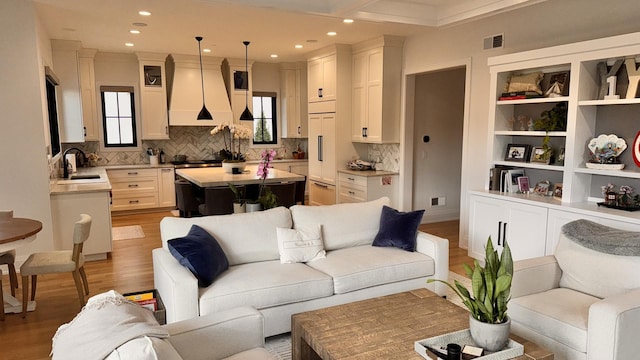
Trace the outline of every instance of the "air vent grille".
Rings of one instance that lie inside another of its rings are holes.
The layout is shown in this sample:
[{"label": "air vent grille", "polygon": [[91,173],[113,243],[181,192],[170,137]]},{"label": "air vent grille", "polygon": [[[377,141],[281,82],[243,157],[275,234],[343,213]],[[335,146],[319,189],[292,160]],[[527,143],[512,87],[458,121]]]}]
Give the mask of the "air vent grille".
[{"label": "air vent grille", "polygon": [[504,34],[498,34],[496,35],[495,35],[484,38],[484,49],[486,50],[488,49],[503,48],[504,44]]}]

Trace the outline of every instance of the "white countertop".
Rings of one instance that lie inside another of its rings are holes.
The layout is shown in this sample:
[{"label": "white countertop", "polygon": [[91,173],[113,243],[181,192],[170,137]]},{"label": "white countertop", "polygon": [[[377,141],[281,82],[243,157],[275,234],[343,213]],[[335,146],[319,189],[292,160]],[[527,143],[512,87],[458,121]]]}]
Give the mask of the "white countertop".
[{"label": "white countertop", "polygon": [[[250,184],[258,184],[263,181],[257,175],[257,165],[247,165],[245,171],[240,174],[234,174],[226,173],[223,168],[219,167],[199,168],[176,169],[176,174],[201,187],[226,186],[230,183],[237,185]],[[305,181],[304,176],[272,168],[270,168],[265,183],[274,183],[292,181]]]},{"label": "white countertop", "polygon": [[104,167],[89,167],[87,168],[79,168],[77,172],[73,175],[80,175],[95,174],[101,177],[98,179],[90,179],[74,180],[72,181],[64,179],[56,179],[50,180],[50,194],[52,195],[70,193],[102,192],[111,190],[111,185]]},{"label": "white countertop", "polygon": [[370,177],[375,176],[377,176],[398,175],[398,173],[396,172],[381,170],[360,170],[342,169],[338,169],[338,172],[342,173],[346,173],[358,176]]}]

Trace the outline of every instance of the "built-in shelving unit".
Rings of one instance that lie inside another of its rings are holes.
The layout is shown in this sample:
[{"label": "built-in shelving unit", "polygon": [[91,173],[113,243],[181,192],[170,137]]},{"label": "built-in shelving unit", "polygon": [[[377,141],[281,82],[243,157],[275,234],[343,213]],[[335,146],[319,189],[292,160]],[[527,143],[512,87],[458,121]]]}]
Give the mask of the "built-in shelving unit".
[{"label": "built-in shelving unit", "polygon": [[[553,184],[562,184],[562,195],[558,197],[502,193],[489,190],[490,180],[486,181],[484,190],[471,192],[470,237],[470,254],[479,256],[480,246],[497,226],[485,215],[487,207],[510,208],[510,204],[518,204],[518,208],[512,212],[525,214],[533,210],[547,209],[547,215],[530,218],[536,222],[535,226],[547,230],[545,253],[552,254],[559,228],[565,223],[577,218],[587,218],[619,228],[640,229],[640,214],[632,212],[598,207],[596,203],[602,200],[601,187],[610,183],[616,186],[627,185],[633,187],[635,193],[640,193],[640,169],[633,160],[632,149],[634,140],[639,130],[640,99],[636,93],[627,98],[628,82],[624,63],[616,75],[619,77],[615,91],[621,99],[604,99],[604,95],[611,91],[606,83],[601,87],[601,69],[605,63],[608,69],[618,59],[633,59],[636,69],[640,64],[640,32],[496,57],[488,59],[491,73],[489,119],[489,154],[487,169],[504,166],[523,167],[532,187],[540,180],[549,180]],[[538,72],[549,74],[563,72],[568,74],[568,91],[557,97],[544,97],[509,100],[499,100],[511,76],[532,74]],[[590,155],[587,145],[589,141],[601,134],[614,134],[626,140],[627,148],[619,158],[626,166],[621,170],[606,170],[586,168]],[[564,148],[564,161],[549,164],[526,161],[522,162],[506,161],[506,154],[509,144],[540,146],[547,135],[556,155]],[[561,102],[567,103],[567,130],[549,132],[535,131],[525,122],[517,119],[535,119]],[[519,258],[542,255],[537,247],[535,253],[516,249]],[[510,213],[499,218],[499,222],[516,223],[515,217]],[[509,235],[527,236],[510,225]]]}]

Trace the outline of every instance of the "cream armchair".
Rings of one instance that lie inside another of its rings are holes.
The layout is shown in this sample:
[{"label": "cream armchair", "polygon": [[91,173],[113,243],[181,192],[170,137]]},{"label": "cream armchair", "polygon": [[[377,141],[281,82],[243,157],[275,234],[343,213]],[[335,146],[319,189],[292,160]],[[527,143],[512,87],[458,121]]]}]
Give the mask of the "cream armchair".
[{"label": "cream armchair", "polygon": [[514,262],[514,274],[508,313],[512,320],[512,332],[545,347],[554,353],[556,360],[570,359],[593,360],[618,360],[637,359],[640,353],[640,343],[637,339],[640,328],[640,256],[617,255],[588,248],[574,241],[576,234],[567,231],[588,228],[586,237],[634,238],[640,246],[640,233],[628,233],[581,220],[564,226],[554,255]]}]

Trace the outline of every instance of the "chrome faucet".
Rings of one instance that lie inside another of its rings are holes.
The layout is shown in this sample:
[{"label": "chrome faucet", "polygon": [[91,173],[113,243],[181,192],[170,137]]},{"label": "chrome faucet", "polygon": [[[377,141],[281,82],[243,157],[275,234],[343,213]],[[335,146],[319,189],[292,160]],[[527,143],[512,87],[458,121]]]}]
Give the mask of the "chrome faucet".
[{"label": "chrome faucet", "polygon": [[69,175],[68,164],[66,159],[66,155],[72,150],[75,150],[81,154],[83,159],[81,164],[85,164],[87,162],[87,158],[85,153],[80,149],[75,147],[68,148],[70,149],[65,150],[62,156],[63,164],[63,178],[68,178],[70,174]]}]

